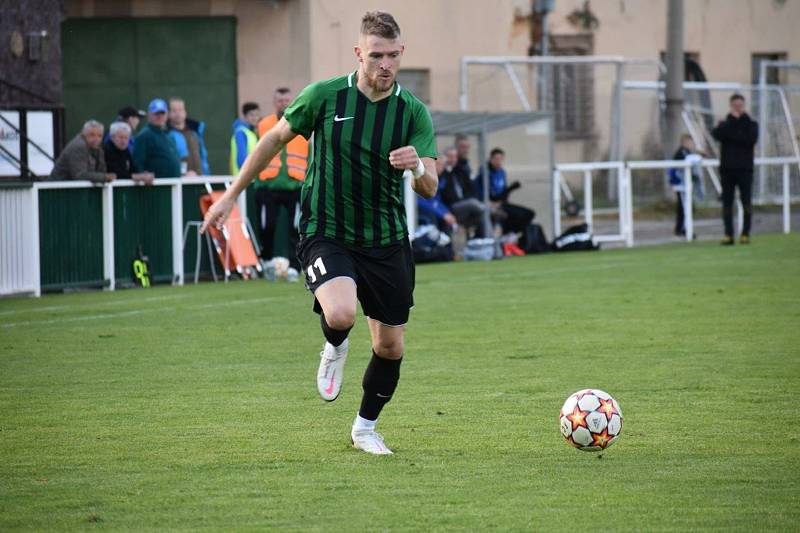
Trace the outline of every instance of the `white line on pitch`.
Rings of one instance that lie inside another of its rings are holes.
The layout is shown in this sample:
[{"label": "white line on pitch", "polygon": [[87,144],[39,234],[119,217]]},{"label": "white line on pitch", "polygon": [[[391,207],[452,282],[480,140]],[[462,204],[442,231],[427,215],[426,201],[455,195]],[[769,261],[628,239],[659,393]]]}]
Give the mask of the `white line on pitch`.
[{"label": "white line on pitch", "polygon": [[92,304],[76,305],[61,305],[24,309],[0,311],[0,316],[4,315],[64,310],[68,310],[86,308],[103,307],[128,304],[129,303],[149,302],[171,300],[186,298],[190,295],[167,295],[163,296],[156,296],[139,299],[133,298],[120,299]]}]

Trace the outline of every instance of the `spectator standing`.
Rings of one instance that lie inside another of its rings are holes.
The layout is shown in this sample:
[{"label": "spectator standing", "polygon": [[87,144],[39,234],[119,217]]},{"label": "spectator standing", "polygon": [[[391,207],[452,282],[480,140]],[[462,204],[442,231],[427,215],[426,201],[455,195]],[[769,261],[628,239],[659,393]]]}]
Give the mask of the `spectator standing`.
[{"label": "spectator standing", "polygon": [[[263,245],[262,254],[265,259],[270,259],[274,254],[279,209],[283,208],[288,216],[289,259],[291,267],[300,270],[300,265],[295,252],[299,238],[295,223],[299,207],[300,191],[306,176],[308,152],[308,142],[303,136],[298,135],[283,147],[259,175],[256,187],[256,203],[260,218]],[[275,113],[263,118],[258,125],[259,136],[263,136],[276,125],[293,99],[290,89],[286,87],[280,87],[273,93],[273,105]]]},{"label": "spectator standing", "polygon": [[229,171],[232,176],[237,177],[242,166],[247,157],[253,150],[258,141],[258,137],[256,133],[256,128],[261,116],[259,105],[254,102],[246,102],[242,107],[242,117],[235,120],[232,125],[232,134],[230,146],[230,164]]},{"label": "spectator standing", "polygon": [[[501,222],[503,234],[524,232],[535,216],[535,212],[525,207],[509,203],[508,198],[511,193],[522,185],[517,181],[508,186],[506,172],[503,167],[505,159],[505,152],[499,148],[494,148],[490,153],[490,159],[488,163],[489,171],[489,199],[494,211],[493,216]],[[487,169],[483,166],[474,181],[479,196],[484,199],[483,185],[483,174]]]},{"label": "spectator standing", "polygon": [[752,195],[754,148],[758,138],[758,124],[745,111],[745,98],[739,94],[733,94],[729,101],[729,115],[712,130],[712,135],[721,144],[720,169],[722,190],[723,218],[725,229],[725,236],[720,244],[727,245],[734,245],[732,215],[735,190],[738,187],[743,209],[743,226],[739,244],[749,244],[752,214]]},{"label": "spectator standing", "polygon": [[210,174],[207,159],[207,153],[203,138],[203,134],[205,127],[204,123],[188,119],[184,100],[178,97],[171,97],[168,103],[169,107],[168,118],[169,132],[175,142],[181,163],[181,175],[193,176],[200,175]]},{"label": "spectator standing", "polygon": [[483,228],[484,214],[487,208],[485,204],[479,200],[474,186],[468,173],[468,164],[460,164],[457,147],[450,147],[444,151],[444,159],[438,158],[437,162],[442,161],[441,171],[439,175],[439,193],[444,204],[453,214],[459,223],[469,230],[474,229],[474,237],[482,237],[484,233]]},{"label": "spectator standing", "polygon": [[[146,117],[146,113],[132,106],[126,106],[119,110],[116,117],[113,122],[125,122],[130,128],[131,133],[129,143],[129,152],[133,153],[135,139],[134,138],[142,118]],[[110,133],[110,126],[109,131],[104,140],[104,143],[108,141]]]},{"label": "spectator standing", "polygon": [[[676,168],[669,171],[670,183],[675,191],[677,200],[676,211],[676,215],[675,236],[686,236],[684,207],[685,195],[685,170]],[[692,164],[691,177],[693,184],[696,188],[693,190],[698,190],[701,183],[701,176],[700,172],[696,170],[694,165],[702,160],[702,156],[696,151],[693,139],[690,135],[686,134],[681,136],[681,145],[673,156],[673,160],[679,160],[690,159]]]},{"label": "spectator standing", "polygon": [[136,182],[149,185],[153,183],[154,175],[149,172],[138,173],[134,172],[133,159],[129,146],[132,135],[130,126],[125,122],[118,121],[111,124],[109,128],[109,134],[107,139],[103,144],[103,148],[107,170],[115,174],[117,179],[132,179]]},{"label": "spectator standing", "polygon": [[115,175],[107,171],[104,155],[101,145],[103,137],[104,126],[96,120],[89,120],[83,126],[81,132],[66,145],[56,161],[50,176],[50,180],[87,180],[97,183],[109,182],[115,180]]},{"label": "spectator standing", "polygon": [[152,172],[156,178],[178,177],[181,175],[180,160],[174,139],[167,130],[167,103],[162,99],[153,99],[148,106],[148,122],[136,138],[136,145],[133,154],[134,168],[139,172]]}]

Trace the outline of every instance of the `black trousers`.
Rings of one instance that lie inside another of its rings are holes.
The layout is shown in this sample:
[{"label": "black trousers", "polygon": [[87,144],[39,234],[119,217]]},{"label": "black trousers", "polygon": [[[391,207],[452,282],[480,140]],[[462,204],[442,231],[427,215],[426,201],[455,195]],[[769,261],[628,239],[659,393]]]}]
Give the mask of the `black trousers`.
[{"label": "black trousers", "polygon": [[743,221],[742,234],[749,236],[751,227],[752,211],[752,197],[753,175],[752,169],[730,169],[720,168],[721,179],[723,211],[723,219],[726,236],[733,237],[733,206],[735,195],[735,189],[738,187],[743,209]]},{"label": "black trousers", "polygon": [[504,202],[500,208],[507,216],[501,223],[503,233],[519,232],[523,232],[535,217],[535,212],[525,207]]},{"label": "black trousers", "polygon": [[676,214],[675,235],[685,235],[685,216],[683,202],[683,196],[685,193],[676,191],[677,202],[676,207]]},{"label": "black trousers", "polygon": [[261,257],[266,260],[272,259],[274,252],[275,234],[280,206],[285,207],[288,217],[288,238],[289,242],[288,257],[291,266],[299,271],[300,267],[296,254],[296,250],[299,239],[298,232],[294,224],[297,209],[300,198],[300,190],[294,191],[272,191],[265,188],[258,188],[255,194],[259,235],[262,249]]}]

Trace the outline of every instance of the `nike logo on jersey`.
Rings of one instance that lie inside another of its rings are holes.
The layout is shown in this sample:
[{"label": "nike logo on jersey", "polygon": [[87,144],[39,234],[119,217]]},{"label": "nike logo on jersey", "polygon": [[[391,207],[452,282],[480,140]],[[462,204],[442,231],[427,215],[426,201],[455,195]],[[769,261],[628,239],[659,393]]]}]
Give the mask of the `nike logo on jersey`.
[{"label": "nike logo on jersey", "polygon": [[334,119],[335,122],[339,122],[349,120],[355,118],[353,117],[339,117],[337,114],[336,116],[335,114]]}]

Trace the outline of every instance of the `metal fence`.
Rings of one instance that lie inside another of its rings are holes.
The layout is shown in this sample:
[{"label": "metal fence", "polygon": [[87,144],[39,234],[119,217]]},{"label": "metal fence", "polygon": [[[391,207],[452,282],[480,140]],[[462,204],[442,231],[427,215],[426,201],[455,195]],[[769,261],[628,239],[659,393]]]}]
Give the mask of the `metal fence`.
[{"label": "metal fence", "polygon": [[[565,178],[565,174],[580,173],[583,177],[583,219],[592,232],[594,220],[594,206],[595,200],[593,179],[598,171],[614,171],[623,177],[618,182],[617,205],[611,210],[618,215],[619,231],[615,233],[595,235],[596,242],[624,242],[627,247],[634,246],[634,196],[638,177],[646,170],[656,170],[662,172],[672,169],[683,169],[685,177],[691,175],[692,162],[685,160],[652,160],[650,161],[613,161],[561,164],[555,165],[552,188],[553,193],[554,235],[561,235],[564,200],[571,201],[575,198]],[[790,212],[792,200],[792,184],[790,180],[791,169],[800,163],[800,158],[785,157],[783,158],[756,158],[754,162],[756,168],[779,169],[782,177],[780,196],[763,199],[762,205],[782,205],[783,233],[790,233]],[[694,239],[694,195],[692,179],[685,179],[684,210],[687,242]],[[719,169],[719,161],[714,159],[703,159],[699,164],[707,171]],[[740,230],[743,222],[741,205],[737,200],[737,225]]]}]

